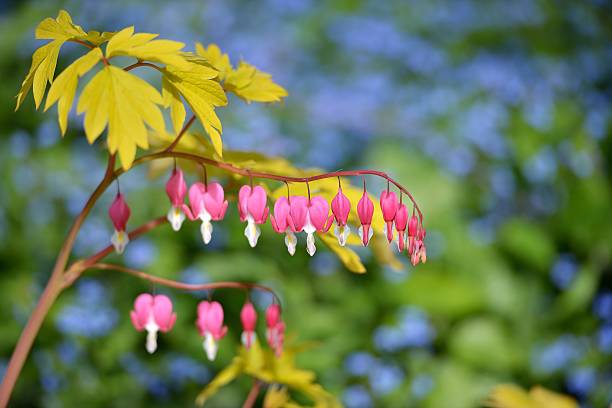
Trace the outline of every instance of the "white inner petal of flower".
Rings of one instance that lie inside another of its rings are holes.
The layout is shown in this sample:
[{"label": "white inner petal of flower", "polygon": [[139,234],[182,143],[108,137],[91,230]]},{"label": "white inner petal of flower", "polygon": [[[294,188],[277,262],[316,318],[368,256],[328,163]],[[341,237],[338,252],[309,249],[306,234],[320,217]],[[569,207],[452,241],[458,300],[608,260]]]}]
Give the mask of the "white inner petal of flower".
[{"label": "white inner petal of flower", "polygon": [[118,254],[122,254],[124,251],[126,246],[129,242],[129,238],[127,233],[124,231],[118,231],[116,229],[111,238],[111,242],[115,250]]},{"label": "white inner petal of flower", "polygon": [[205,337],[203,341],[203,347],[209,361],[213,361],[216,357],[217,352],[218,348],[218,344],[210,332],[206,332]]},{"label": "white inner petal of flower", "polygon": [[341,246],[345,246],[349,235],[350,235],[350,228],[348,225],[342,226],[336,225],[334,229],[334,233],[337,238],[339,243]]},{"label": "white inner petal of flower", "polygon": [[[363,241],[363,226],[360,226],[358,230],[358,234],[361,240]],[[373,234],[373,230],[374,229],[370,228],[368,234],[368,241],[372,238]],[[386,235],[386,230],[385,233]]]},{"label": "white inner petal of flower", "polygon": [[241,335],[241,342],[244,346],[248,348],[249,347],[257,340],[257,337],[255,332],[249,332],[243,331]]},{"label": "white inner petal of flower", "polygon": [[246,236],[251,247],[255,247],[258,241],[258,239],[261,233],[259,226],[255,222],[252,216],[249,214],[247,217],[247,225],[244,231],[244,235]]},{"label": "white inner petal of flower", "polygon": [[167,218],[172,227],[173,231],[179,231],[185,219],[185,215],[179,207],[171,207],[167,215]]},{"label": "white inner petal of flower", "polygon": [[316,250],[315,241],[315,237],[313,233],[308,233],[307,238],[307,251],[310,256],[312,256],[315,254]]},{"label": "white inner petal of flower", "polygon": [[157,348],[157,334],[159,330],[159,326],[156,323],[154,319],[152,314],[150,314],[146,325],[145,324],[145,329],[147,332],[146,343],[146,347],[147,352],[151,354],[155,352]]},{"label": "white inner petal of flower", "polygon": [[297,238],[293,232],[290,228],[287,228],[285,232],[285,243],[287,247],[289,254],[293,256],[295,254],[297,242]]}]

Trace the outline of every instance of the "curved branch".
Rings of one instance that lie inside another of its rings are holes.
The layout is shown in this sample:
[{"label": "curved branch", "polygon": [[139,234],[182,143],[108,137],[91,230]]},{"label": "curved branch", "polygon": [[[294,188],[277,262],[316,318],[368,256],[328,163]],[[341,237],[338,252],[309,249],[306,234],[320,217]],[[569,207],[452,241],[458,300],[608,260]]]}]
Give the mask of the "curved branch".
[{"label": "curved branch", "polygon": [[[190,153],[171,151],[167,149],[163,151],[139,157],[133,162],[133,166],[157,159],[173,157],[189,160],[219,168],[227,171],[247,177],[253,177],[280,181],[285,182],[301,182],[305,183],[330,178],[355,176],[372,175],[380,177],[395,185],[398,189],[408,197],[413,204],[419,216],[421,225],[423,224],[423,215],[416,201],[411,193],[397,181],[384,172],[366,169],[362,170],[342,171],[329,172],[307,177],[295,177],[285,176],[262,172],[257,172],[241,168],[229,163],[222,162]],[[115,171],[115,177],[118,177],[126,171],[121,168]]]},{"label": "curved branch", "polygon": [[179,142],[182,137],[194,122],[196,118],[193,114],[181,130],[177,135],[173,142],[163,151],[166,152],[171,152],[176,146]]},{"label": "curved branch", "polygon": [[126,267],[119,265],[103,263],[95,263],[88,266],[87,269],[112,270],[124,273],[164,286],[176,289],[188,291],[199,291],[226,288],[246,290],[256,289],[268,292],[273,295],[276,301],[280,303],[279,299],[274,290],[267,286],[253,283],[226,281],[210,283],[194,284],[186,283],[165,278],[155,276],[142,271]]},{"label": "curved branch", "polygon": [[135,63],[124,68],[123,67],[124,71],[130,71],[138,67],[142,67],[144,66],[153,68],[160,72],[162,72],[162,68],[154,64],[148,62],[140,61],[139,59],[139,61]]}]

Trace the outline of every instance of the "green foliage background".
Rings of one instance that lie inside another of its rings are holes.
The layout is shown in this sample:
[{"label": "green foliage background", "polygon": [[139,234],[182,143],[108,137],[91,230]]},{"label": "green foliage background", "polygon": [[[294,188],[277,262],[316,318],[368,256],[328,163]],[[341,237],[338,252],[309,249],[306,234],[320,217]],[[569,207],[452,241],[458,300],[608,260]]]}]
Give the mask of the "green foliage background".
[{"label": "green foliage background", "polygon": [[[358,1],[267,3],[176,2],[160,7],[137,1],[96,2],[6,2],[0,22],[0,244],[0,364],[5,364],[43,286],[71,219],[103,172],[104,149],[86,144],[77,125],[62,141],[53,114],[35,112],[30,98],[19,112],[13,113],[15,93],[29,65],[35,24],[65,6],[78,24],[111,31],[133,23],[142,31],[161,32],[172,40],[215,42],[272,73],[291,95],[282,106],[243,106],[234,99],[222,113],[227,147],[287,155],[297,163],[335,168],[376,168],[389,172],[412,190],[425,213],[431,259],[426,265],[397,272],[379,267],[364,249],[369,274],[353,275],[323,249],[310,259],[301,246],[293,258],[287,255],[281,238],[267,224],[256,250],[247,246],[233,201],[225,222],[216,225],[212,245],[203,247],[196,224],[188,224],[177,234],[164,227],[129,245],[124,258],[113,259],[161,276],[194,281],[236,280],[255,281],[273,286],[282,297],[286,322],[295,342],[316,342],[298,359],[302,367],[317,371],[319,382],[350,406],[474,407],[496,383],[514,382],[527,387],[536,384],[577,396],[585,406],[602,407],[612,402],[612,306],[601,299],[611,292],[612,202],[610,125],[611,59],[610,6],[602,2],[538,1],[532,9],[520,1],[514,14],[500,2],[468,2],[471,12],[454,9],[453,2],[390,2],[386,7]],[[170,291],[179,317],[175,330],[162,336],[158,353],[146,356],[143,336],[132,328],[128,315],[135,295],[152,287],[130,277],[110,272],[93,272],[61,297],[45,323],[17,386],[12,406],[145,406],[191,405],[200,388],[236,353],[240,333],[239,314],[244,294],[218,290],[213,297],[224,304],[230,331],[214,364],[206,362],[194,324],[196,302],[207,295]],[[133,213],[130,223],[133,227],[168,210],[162,179],[150,180],[142,167],[121,180]],[[79,237],[76,254],[84,256],[107,244],[112,229],[105,215],[113,191],[106,193]],[[244,378],[219,392],[209,406],[239,406],[251,384]],[[366,363],[362,375],[353,368],[360,355]],[[403,37],[396,41],[384,23],[394,27]],[[545,104],[545,120],[532,119]],[[587,378],[588,387],[576,387],[576,378]],[[264,296],[254,298],[262,308],[270,300]],[[413,325],[401,330],[407,312]],[[403,55],[393,42],[409,48]],[[374,193],[384,186],[370,183]],[[395,344],[389,336],[402,332]]]}]

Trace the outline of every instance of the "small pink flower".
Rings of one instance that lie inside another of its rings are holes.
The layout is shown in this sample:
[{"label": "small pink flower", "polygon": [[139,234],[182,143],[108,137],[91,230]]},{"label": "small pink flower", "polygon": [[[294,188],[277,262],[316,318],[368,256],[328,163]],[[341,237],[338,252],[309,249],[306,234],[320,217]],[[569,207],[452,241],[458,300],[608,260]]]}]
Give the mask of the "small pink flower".
[{"label": "small pink flower", "polygon": [[138,296],[134,303],[134,310],[129,313],[134,327],[139,331],[147,330],[146,349],[149,353],[153,353],[157,347],[157,332],[160,331],[164,333],[172,329],[176,320],[176,315],[173,311],[172,302],[166,295],[158,295],[154,296],[147,293],[143,293]]},{"label": "small pink flower", "polygon": [[398,200],[396,195],[394,192],[386,191],[386,190],[381,193],[380,200],[380,205],[382,212],[383,218],[386,223],[386,233],[388,241],[391,242],[393,239],[393,222],[395,218],[398,207]]},{"label": "small pink flower", "polygon": [[271,221],[273,229],[278,233],[285,233],[285,243],[290,254],[294,256],[297,242],[297,239],[293,231],[294,227],[292,227],[293,223],[290,212],[291,208],[289,201],[286,197],[282,196],[276,202],[274,206],[274,215],[271,216]]},{"label": "small pink flower", "polygon": [[350,210],[351,204],[347,196],[343,194],[341,187],[339,187],[337,195],[333,199],[331,205],[333,215],[337,224],[334,229],[334,233],[337,238],[340,245],[345,246],[350,233],[350,229],[347,223]]},{"label": "small pink flower", "polygon": [[192,184],[189,190],[189,198],[191,209],[183,204],[183,209],[187,216],[192,221],[199,218],[202,222],[201,228],[201,233],[204,243],[208,244],[212,238],[213,226],[211,221],[218,221],[223,219],[227,209],[228,201],[224,199],[224,192],[223,188],[219,183],[213,182],[206,185],[200,182]]},{"label": "small pink flower", "polygon": [[371,224],[374,210],[374,206],[372,201],[369,197],[367,192],[365,190],[362,196],[358,203],[357,208],[357,212],[360,219],[361,225],[359,229],[359,235],[362,240],[363,245],[367,246],[373,234],[373,232],[371,228]]},{"label": "small pink flower", "polygon": [[247,221],[248,223],[245,229],[244,233],[251,247],[255,247],[261,232],[258,225],[266,222],[268,216],[269,210],[267,206],[267,196],[265,190],[260,186],[252,187],[245,185],[240,188],[238,196],[238,207],[241,221]]},{"label": "small pink flower", "polygon": [[410,245],[409,249],[409,253],[411,256],[411,262],[415,267],[419,262],[426,263],[427,260],[426,247],[424,241],[426,234],[425,229],[421,226],[417,230],[415,237],[410,237],[409,239]]},{"label": "small pink flower", "polygon": [[170,200],[172,206],[167,214],[167,218],[174,231],[179,231],[185,219],[185,215],[182,210],[183,202],[187,191],[187,187],[184,178],[182,170],[178,169],[174,169],[172,174],[166,185],[166,192]]},{"label": "small pink flower", "polygon": [[395,227],[398,233],[397,243],[399,252],[403,252],[405,248],[406,242],[405,235],[405,231],[407,227],[408,219],[408,211],[406,206],[402,203],[400,204],[396,214],[395,221]]},{"label": "small pink flower", "polygon": [[278,358],[282,353],[284,339],[285,325],[281,318],[281,312],[279,304],[271,304],[266,311],[266,323],[267,327],[266,334],[267,342]]},{"label": "small pink flower", "polygon": [[307,233],[307,251],[312,257],[316,251],[314,232],[327,232],[331,226],[333,220],[333,216],[329,214],[329,206],[327,202],[323,197],[317,196],[311,198],[310,200],[301,196],[292,196],[290,206],[290,218],[293,225],[291,225],[294,232],[298,232],[303,231]]},{"label": "small pink flower", "polygon": [[227,331],[227,327],[223,325],[224,313],[221,304],[215,301],[211,302],[203,301],[198,304],[198,315],[196,325],[200,333],[200,335],[204,337],[203,347],[209,360],[213,361],[216,356],[218,348],[218,341],[226,335]]},{"label": "small pink flower", "polygon": [[252,303],[246,302],[242,308],[240,316],[243,327],[243,331],[241,337],[242,344],[248,349],[256,339],[256,333],[255,333],[257,318],[257,314],[255,309]]},{"label": "small pink flower", "polygon": [[418,222],[418,218],[414,215],[412,215],[409,220],[408,229],[408,235],[411,237],[415,237],[417,233],[419,223]]},{"label": "small pink flower", "polygon": [[123,253],[124,250],[129,241],[129,237],[125,230],[127,222],[130,216],[130,209],[121,193],[117,193],[116,197],[109,209],[109,217],[110,217],[115,229],[114,233],[111,238],[111,241],[117,253]]}]

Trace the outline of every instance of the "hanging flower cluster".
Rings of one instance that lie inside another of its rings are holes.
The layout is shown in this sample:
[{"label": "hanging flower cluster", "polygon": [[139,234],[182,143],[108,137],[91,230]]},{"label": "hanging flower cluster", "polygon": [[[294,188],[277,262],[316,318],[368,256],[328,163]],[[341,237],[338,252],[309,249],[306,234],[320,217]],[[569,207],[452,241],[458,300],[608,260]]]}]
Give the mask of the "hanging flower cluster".
[{"label": "hanging flower cluster", "polygon": [[[345,246],[351,232],[348,222],[352,204],[339,185],[337,193],[331,202],[331,215],[329,203],[321,196],[290,196],[277,198],[273,208],[273,213],[270,217],[272,226],[275,232],[285,235],[285,243],[289,254],[294,255],[296,250],[298,233],[306,232],[306,252],[312,256],[316,253],[315,233],[325,233],[335,224],[333,231],[338,240],[339,245]],[[188,189],[181,170],[175,168],[165,187],[171,204],[167,218],[175,232],[180,229],[185,218],[201,221],[201,233],[204,244],[208,244],[212,240],[213,226],[212,221],[219,221],[224,218],[228,205],[222,186],[216,182],[196,182]],[[426,261],[426,248],[424,242],[426,232],[421,222],[414,212],[410,215],[407,207],[397,195],[387,187],[380,195],[380,208],[385,225],[385,230],[381,231],[390,243],[395,240],[399,252],[407,251],[413,265]],[[243,185],[238,191],[238,208],[240,220],[247,223],[244,232],[250,246],[255,247],[261,234],[260,225],[265,224],[269,215],[266,190],[262,186]],[[109,210],[110,217],[116,229],[111,240],[117,252],[122,253],[129,240],[125,227],[130,214],[130,210],[122,194],[118,193]],[[364,183],[363,194],[355,207],[360,223],[358,234],[363,245],[368,246],[374,232],[371,226],[375,208]],[[188,190],[189,206],[183,203]]]},{"label": "hanging flower cluster", "polygon": [[[144,292],[137,297],[130,315],[133,325],[137,331],[147,331],[145,347],[148,353],[154,353],[157,348],[157,332],[167,333],[172,329],[177,317],[173,310],[171,299],[164,295],[152,295]],[[222,305],[216,301],[202,301],[198,304],[196,326],[200,335],[203,339],[202,343],[204,351],[208,359],[212,362],[216,357],[220,341],[227,333],[228,328],[224,324],[224,313]],[[285,325],[281,317],[281,310],[279,304],[273,303],[266,309],[266,340],[277,356],[282,354],[284,338]],[[249,349],[257,340],[256,330],[257,320],[257,313],[252,303],[247,301],[243,306],[240,316],[243,329],[241,336],[241,341],[245,348]]]}]

